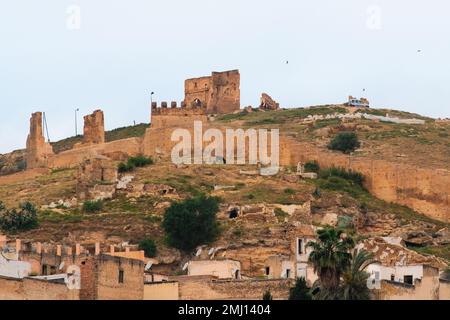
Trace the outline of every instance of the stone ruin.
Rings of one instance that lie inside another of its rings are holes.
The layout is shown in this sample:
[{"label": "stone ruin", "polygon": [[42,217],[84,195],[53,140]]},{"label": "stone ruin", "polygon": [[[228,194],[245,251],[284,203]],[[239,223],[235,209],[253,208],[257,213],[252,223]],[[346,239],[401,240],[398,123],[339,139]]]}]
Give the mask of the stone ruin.
[{"label": "stone ruin", "polygon": [[47,167],[47,161],[49,156],[53,154],[53,149],[50,143],[46,142],[43,133],[43,129],[42,122],[43,116],[42,112],[37,112],[32,114],[30,121],[30,132],[28,136],[26,145],[27,147],[26,160],[28,169],[43,167]]},{"label": "stone ruin", "polygon": [[268,94],[264,93],[262,93],[261,98],[261,102],[259,108],[263,110],[276,110],[280,108],[278,103],[271,98]]},{"label": "stone ruin", "polygon": [[77,177],[76,191],[78,200],[82,201],[91,199],[96,200],[101,200],[111,198],[113,197],[116,191],[116,186],[118,178],[117,168],[112,160],[106,157],[99,155],[86,160],[79,166]]},{"label": "stone ruin", "polygon": [[95,110],[92,114],[84,116],[84,133],[83,144],[101,144],[105,142],[104,112],[100,110]]},{"label": "stone ruin", "polygon": [[223,114],[232,113],[240,109],[240,74],[238,70],[229,70],[231,71],[219,72],[212,72],[211,76],[188,79],[185,82],[185,95],[184,104],[188,107],[200,107],[205,108],[207,114]]}]

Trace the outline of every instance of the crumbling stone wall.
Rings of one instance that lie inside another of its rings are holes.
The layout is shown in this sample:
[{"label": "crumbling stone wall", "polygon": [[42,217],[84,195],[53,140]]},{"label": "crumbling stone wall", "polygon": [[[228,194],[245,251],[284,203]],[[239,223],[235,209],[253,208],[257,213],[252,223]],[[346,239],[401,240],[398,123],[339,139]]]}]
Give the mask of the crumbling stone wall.
[{"label": "crumbling stone wall", "polygon": [[283,165],[316,160],[320,166],[325,168],[333,166],[361,172],[366,177],[365,186],[375,196],[386,201],[405,205],[430,217],[443,221],[450,222],[450,216],[449,195],[450,171],[443,169],[425,169],[402,164],[393,163],[383,160],[377,160],[333,152],[321,149],[309,143],[300,143],[285,137],[280,143],[280,161]]},{"label": "crumbling stone wall", "polygon": [[46,167],[48,158],[53,154],[53,150],[51,145],[45,141],[43,133],[42,119],[43,115],[40,111],[32,114],[30,121],[30,132],[27,139],[26,148],[26,158],[27,168],[30,169],[42,167]]},{"label": "crumbling stone wall", "polygon": [[187,106],[196,107],[205,107],[208,114],[223,114],[232,113],[240,109],[240,75],[238,70],[230,70],[232,71],[218,72],[213,72],[210,77],[204,77],[189,79],[185,80],[185,98],[184,102]]},{"label": "crumbling stone wall", "polygon": [[79,300],[79,290],[71,290],[63,283],[58,283],[41,280],[27,278],[21,279],[15,279],[0,277],[0,300]]},{"label": "crumbling stone wall", "polygon": [[101,144],[105,142],[104,113],[100,110],[96,110],[92,114],[84,116],[84,131],[83,144]]},{"label": "crumbling stone wall", "polygon": [[275,300],[287,300],[289,296],[289,290],[293,283],[292,281],[287,279],[279,280],[211,280],[204,277],[190,277],[179,280],[179,300],[261,300],[265,292],[269,290]]},{"label": "crumbling stone wall", "polygon": [[271,98],[268,94],[264,93],[262,93],[260,101],[260,105],[259,108],[263,110],[275,110],[279,109],[279,103],[278,103]]},{"label": "crumbling stone wall", "polygon": [[79,200],[92,199],[103,199],[112,196],[115,191],[115,184],[117,181],[117,168],[114,163],[109,158],[102,156],[97,156],[83,162],[79,167],[77,178],[76,192]]}]

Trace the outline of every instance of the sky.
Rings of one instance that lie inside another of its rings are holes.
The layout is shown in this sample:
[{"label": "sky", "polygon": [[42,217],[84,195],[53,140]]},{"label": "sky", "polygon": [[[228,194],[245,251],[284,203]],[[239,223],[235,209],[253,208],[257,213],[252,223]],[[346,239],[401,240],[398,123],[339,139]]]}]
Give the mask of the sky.
[{"label": "sky", "polygon": [[79,107],[78,132],[82,131],[82,116],[101,108],[105,113],[106,130],[150,121],[150,92],[154,91],[153,101],[182,101],[184,93],[184,79],[209,75],[213,71],[239,69],[241,74],[241,106],[258,106],[261,93],[267,92],[284,107],[297,107],[344,102],[349,94],[368,97],[372,106],[403,110],[433,117],[450,117],[450,2],[446,0],[318,0],[312,1],[290,0],[152,0],[40,0],[0,0],[0,154],[25,147],[31,113],[37,111],[46,112],[50,140],[55,141],[75,134],[75,109]]}]

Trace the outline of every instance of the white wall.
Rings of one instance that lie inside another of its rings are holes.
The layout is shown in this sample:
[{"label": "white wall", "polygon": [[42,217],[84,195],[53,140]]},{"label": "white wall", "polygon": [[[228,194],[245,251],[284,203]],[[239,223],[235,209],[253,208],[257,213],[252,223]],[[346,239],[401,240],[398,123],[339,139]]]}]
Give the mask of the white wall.
[{"label": "white wall", "polygon": [[215,276],[221,279],[234,279],[236,274],[237,269],[239,272],[239,279],[240,277],[241,266],[240,262],[232,260],[219,260],[217,261],[205,260],[203,261],[190,261],[188,265],[188,275],[191,276],[208,275]]},{"label": "white wall", "polygon": [[31,264],[27,262],[24,262],[16,260],[10,260],[6,258],[2,252],[0,252],[0,276],[3,276],[17,278],[23,278],[27,276],[31,273]]}]

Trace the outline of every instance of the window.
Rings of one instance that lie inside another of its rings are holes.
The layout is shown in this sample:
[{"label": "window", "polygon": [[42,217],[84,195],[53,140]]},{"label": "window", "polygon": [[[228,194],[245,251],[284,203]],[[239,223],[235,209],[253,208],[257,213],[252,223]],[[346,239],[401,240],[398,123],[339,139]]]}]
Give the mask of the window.
[{"label": "window", "polygon": [[123,282],[124,284],[124,272],[123,270],[119,270],[119,275],[118,282],[122,284]]},{"label": "window", "polygon": [[405,275],[404,278],[404,283],[408,284],[413,285],[413,276],[411,275]]},{"label": "window", "polygon": [[42,264],[42,275],[48,275],[48,267],[45,263],[43,266]]},{"label": "window", "polygon": [[286,278],[289,279],[291,274],[291,270],[290,269],[286,269]]},{"label": "window", "polygon": [[265,270],[266,277],[267,276],[270,274],[270,267],[266,267]]},{"label": "window", "polygon": [[302,239],[298,239],[298,254],[303,254],[303,250],[302,245],[303,247],[303,241]]},{"label": "window", "polygon": [[391,281],[395,281],[395,275],[393,274],[391,274]]}]

